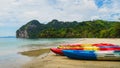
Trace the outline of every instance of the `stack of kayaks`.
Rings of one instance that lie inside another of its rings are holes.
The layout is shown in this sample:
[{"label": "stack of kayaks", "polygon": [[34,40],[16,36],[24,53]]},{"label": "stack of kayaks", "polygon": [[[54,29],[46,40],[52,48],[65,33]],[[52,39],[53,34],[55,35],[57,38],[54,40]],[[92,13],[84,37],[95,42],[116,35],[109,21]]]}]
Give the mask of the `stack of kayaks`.
[{"label": "stack of kayaks", "polygon": [[77,59],[92,60],[120,60],[120,46],[114,44],[104,43],[100,43],[96,44],[67,44],[61,45],[56,48],[51,48],[51,51],[55,53],[55,54],[64,55],[70,58]]}]

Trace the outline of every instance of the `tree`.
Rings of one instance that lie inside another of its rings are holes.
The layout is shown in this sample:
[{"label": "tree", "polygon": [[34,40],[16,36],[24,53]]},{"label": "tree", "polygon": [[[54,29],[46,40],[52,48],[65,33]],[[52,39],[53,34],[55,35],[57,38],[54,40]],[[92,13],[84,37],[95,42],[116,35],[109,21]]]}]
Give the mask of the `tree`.
[{"label": "tree", "polygon": [[115,33],[115,37],[119,37],[120,39],[120,22],[119,22],[115,24],[113,28]]}]

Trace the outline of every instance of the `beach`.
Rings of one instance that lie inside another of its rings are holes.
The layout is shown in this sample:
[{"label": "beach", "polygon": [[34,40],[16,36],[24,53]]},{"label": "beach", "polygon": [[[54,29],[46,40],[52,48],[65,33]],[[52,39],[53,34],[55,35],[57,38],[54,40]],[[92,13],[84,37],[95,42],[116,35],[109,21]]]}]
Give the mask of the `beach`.
[{"label": "beach", "polygon": [[[28,62],[21,67],[24,68],[119,68],[120,66],[120,61],[100,61],[84,60],[80,60],[70,59],[65,56],[60,56],[55,54],[50,51],[46,52],[45,54],[37,56],[37,57]],[[85,38],[81,41],[76,41],[76,43],[83,43],[81,44],[90,43],[109,43],[113,44],[120,45],[120,39],[116,38]],[[38,52],[36,51],[32,52],[34,53]]]}]

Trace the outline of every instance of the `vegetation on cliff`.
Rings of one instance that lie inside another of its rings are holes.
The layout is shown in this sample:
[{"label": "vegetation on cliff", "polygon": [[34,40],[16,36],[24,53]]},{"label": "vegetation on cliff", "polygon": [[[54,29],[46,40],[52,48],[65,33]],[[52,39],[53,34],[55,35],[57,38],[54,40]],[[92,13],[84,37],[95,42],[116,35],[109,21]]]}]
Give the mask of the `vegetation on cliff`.
[{"label": "vegetation on cliff", "polygon": [[[99,20],[87,21],[79,22],[75,21],[71,22],[66,21],[68,22],[59,21],[54,19],[55,20],[51,20],[53,21],[46,23],[48,24],[42,24],[37,21],[38,20],[33,20],[29,22],[25,25],[23,25],[18,31],[17,29],[16,36],[19,37],[17,38],[22,37],[22,35],[26,35],[22,38],[119,38],[120,36],[120,22],[110,21]],[[26,31],[27,35],[23,34],[25,33],[20,31]]]},{"label": "vegetation on cliff", "polygon": [[39,21],[35,20],[33,20],[29,22],[21,27],[19,27],[21,28],[16,31],[16,37],[19,38],[38,38],[39,37],[39,33],[43,28],[43,24],[39,23]]}]

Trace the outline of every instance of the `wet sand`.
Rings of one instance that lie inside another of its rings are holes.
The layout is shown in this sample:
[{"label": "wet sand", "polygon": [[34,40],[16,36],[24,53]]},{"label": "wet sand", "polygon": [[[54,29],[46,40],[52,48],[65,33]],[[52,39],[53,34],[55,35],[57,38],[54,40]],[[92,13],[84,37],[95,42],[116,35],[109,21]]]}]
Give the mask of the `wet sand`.
[{"label": "wet sand", "polygon": [[28,51],[20,52],[19,53],[19,54],[30,57],[37,57],[45,53],[46,53],[50,52],[50,49],[48,48],[44,49],[41,49]]},{"label": "wet sand", "polygon": [[[55,54],[51,52],[47,52],[47,54],[42,57],[40,56],[37,57],[31,61],[25,64],[24,64],[22,68],[120,68],[120,61],[96,61],[88,60],[90,61],[86,60],[80,60],[70,59],[65,56],[61,56],[55,55]],[[113,39],[98,39],[92,38],[94,39],[85,39],[81,41],[78,41],[78,43],[110,43],[120,45],[120,39],[115,39],[117,38]],[[33,51],[33,55],[35,52],[37,51]]]}]

